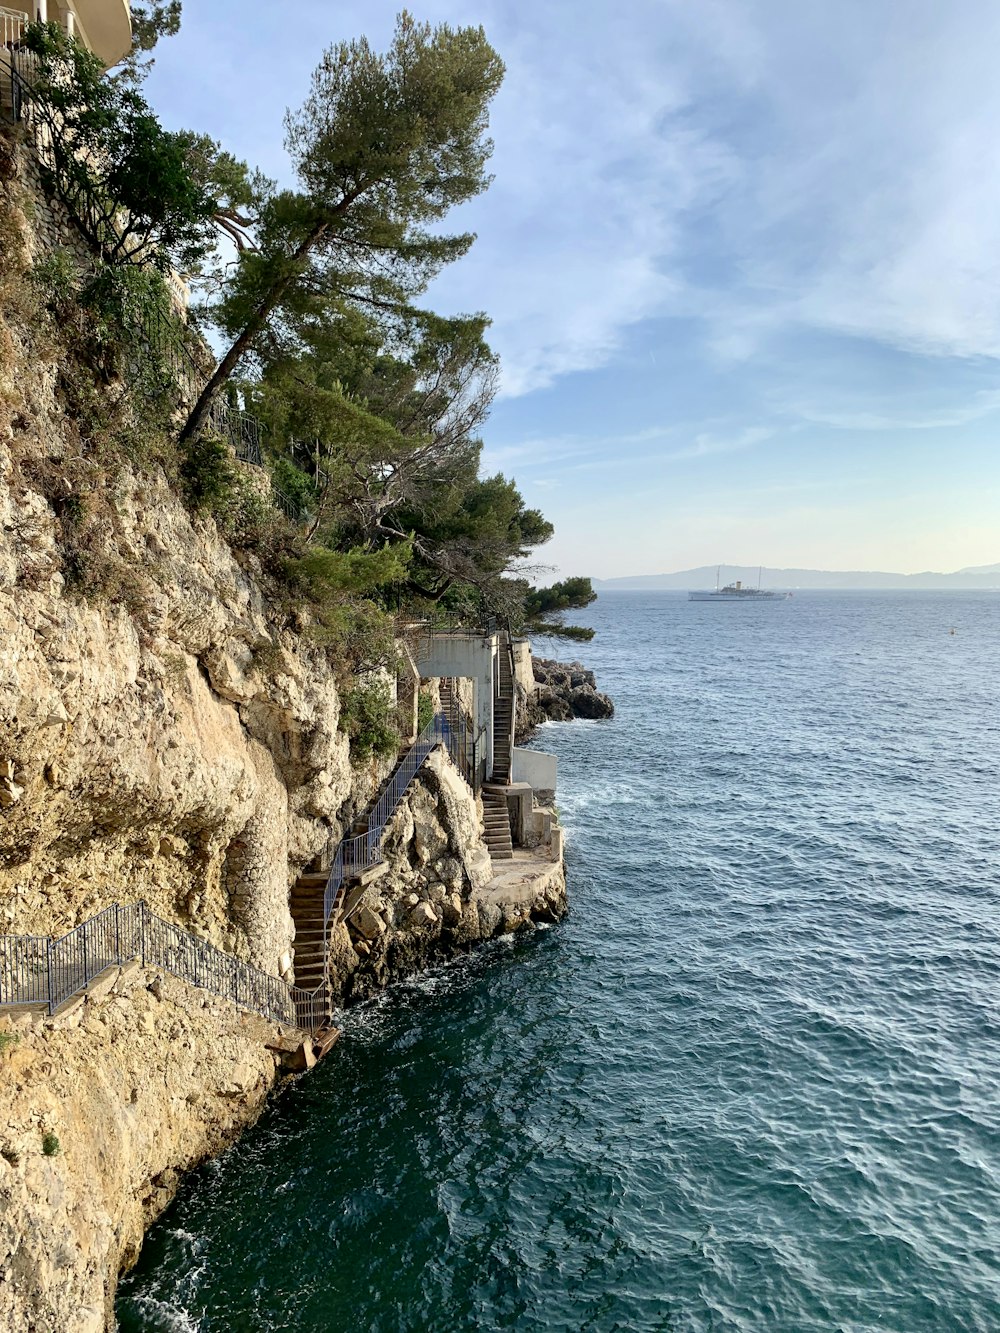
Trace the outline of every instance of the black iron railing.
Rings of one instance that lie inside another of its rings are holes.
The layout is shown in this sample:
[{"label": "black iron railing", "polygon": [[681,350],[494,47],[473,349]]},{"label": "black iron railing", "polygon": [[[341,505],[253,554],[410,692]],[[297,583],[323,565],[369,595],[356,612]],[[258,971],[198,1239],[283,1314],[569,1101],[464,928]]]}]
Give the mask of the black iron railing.
[{"label": "black iron railing", "polygon": [[[282,979],[236,957],[151,912],[144,902],[129,905],[113,904],[58,939],[41,936],[0,936],[0,1008],[44,1004],[51,1015],[73,996],[84,992],[109,968],[137,961],[163,970],[271,1020],[314,1032],[329,1022],[329,996],[325,982],[312,992],[286,984]],[[419,769],[437,746],[444,745],[457,765],[461,762],[464,740],[443,714],[437,714],[412,744],[369,813],[367,833],[343,840],[336,852],[324,895],[324,929],[327,934],[347,879],[383,861],[382,840],[387,827]]]},{"label": "black iron railing", "polygon": [[324,1026],[330,1013],[324,986],[309,993],[225,952],[151,912],[144,902],[130,905],[113,904],[59,939],[34,936],[0,936],[0,1007],[46,1005],[50,1015],[74,995],[86,992],[95,979],[112,967],[135,961],[164,970],[191,984],[221,996],[238,1007],[277,1022],[312,1031]]}]

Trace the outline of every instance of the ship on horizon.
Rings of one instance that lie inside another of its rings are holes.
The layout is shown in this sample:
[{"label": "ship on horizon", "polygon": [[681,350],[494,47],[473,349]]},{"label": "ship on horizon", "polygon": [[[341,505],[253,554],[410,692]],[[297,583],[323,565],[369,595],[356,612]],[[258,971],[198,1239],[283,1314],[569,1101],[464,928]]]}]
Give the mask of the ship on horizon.
[{"label": "ship on horizon", "polygon": [[784,600],[792,596],[791,592],[783,592],[761,589],[762,567],[759,567],[757,588],[745,585],[738,579],[727,585],[720,587],[721,565],[717,569],[717,582],[715,591],[689,591],[689,601],[708,602],[748,602]]}]

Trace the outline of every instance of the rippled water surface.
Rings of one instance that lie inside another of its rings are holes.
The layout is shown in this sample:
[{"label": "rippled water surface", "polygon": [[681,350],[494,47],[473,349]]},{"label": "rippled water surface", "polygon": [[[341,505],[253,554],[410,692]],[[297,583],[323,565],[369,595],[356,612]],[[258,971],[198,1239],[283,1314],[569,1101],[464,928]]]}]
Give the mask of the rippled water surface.
[{"label": "rippled water surface", "polygon": [[997,708],[1000,597],[986,594],[812,594],[765,606],[693,604],[673,594],[606,595],[592,610],[599,637],[583,651],[619,707],[614,722],[546,725],[534,743],[558,753],[573,912],[561,926],[489,948],[351,1013],[340,1048],[311,1075],[287,1091],[235,1149],[191,1178],[120,1290],[120,1329],[240,1333],[492,1329],[781,1333],[1000,1329],[1000,725]]}]

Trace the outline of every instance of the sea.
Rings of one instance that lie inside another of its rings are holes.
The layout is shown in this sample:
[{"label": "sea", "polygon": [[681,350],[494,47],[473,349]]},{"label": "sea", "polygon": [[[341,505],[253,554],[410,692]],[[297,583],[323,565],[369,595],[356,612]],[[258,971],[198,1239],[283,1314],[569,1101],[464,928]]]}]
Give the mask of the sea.
[{"label": "sea", "polygon": [[315,1071],[285,1089],[234,1148],[189,1176],[121,1286],[116,1310],[122,1333],[448,1333],[471,1329],[558,1333],[998,1333],[1000,1322],[1000,592],[805,592],[780,603],[711,605],[671,593],[607,593],[588,611],[594,642],[575,646],[617,705],[612,721],[545,724],[532,743],[557,755],[572,912],[561,925],[492,943],[345,1014],[343,1041]]}]

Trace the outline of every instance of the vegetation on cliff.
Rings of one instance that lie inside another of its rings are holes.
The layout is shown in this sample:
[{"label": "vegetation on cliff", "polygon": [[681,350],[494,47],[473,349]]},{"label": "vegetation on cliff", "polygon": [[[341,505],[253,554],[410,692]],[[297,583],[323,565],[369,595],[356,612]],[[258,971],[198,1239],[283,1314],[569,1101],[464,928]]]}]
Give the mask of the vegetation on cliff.
[{"label": "vegetation on cliff", "polygon": [[[29,274],[11,249],[5,273],[38,307],[33,329],[59,347],[63,394],[84,446],[71,467],[31,463],[39,487],[61,515],[67,582],[87,597],[132,597],[143,575],[118,568],[106,533],[115,526],[111,490],[117,457],[163,469],[195,508],[212,513],[224,535],[268,587],[276,615],[325,644],[349,674],[390,660],[397,617],[473,618],[489,612],[544,633],[590,635],[562,624],[565,610],[594,600],[588,580],[574,579],[535,594],[518,571],[553,530],[508,477],[481,475],[481,431],[496,391],[498,370],[485,314],[439,317],[419,303],[432,277],[467,251],[474,237],[441,230],[450,209],[488,188],[488,108],[504,73],[481,28],[424,25],[403,12],[387,53],[376,53],[364,39],[334,44],[321,58],[304,106],[286,116],[286,145],[296,184],[285,189],[238,162],[203,134],[165,131],[141,93],[142,61],[159,37],[177,30],[179,4],[149,4],[141,10],[131,62],[115,77],[52,24],[30,28],[32,115],[48,122],[52,151],[42,159],[43,185],[68,211],[89,252],[71,246],[37,258]],[[237,463],[219,425],[219,404],[235,418],[261,424],[273,497]],[[195,282],[201,301],[186,325],[165,282],[181,271]],[[205,341],[227,340],[217,363]]]}]

